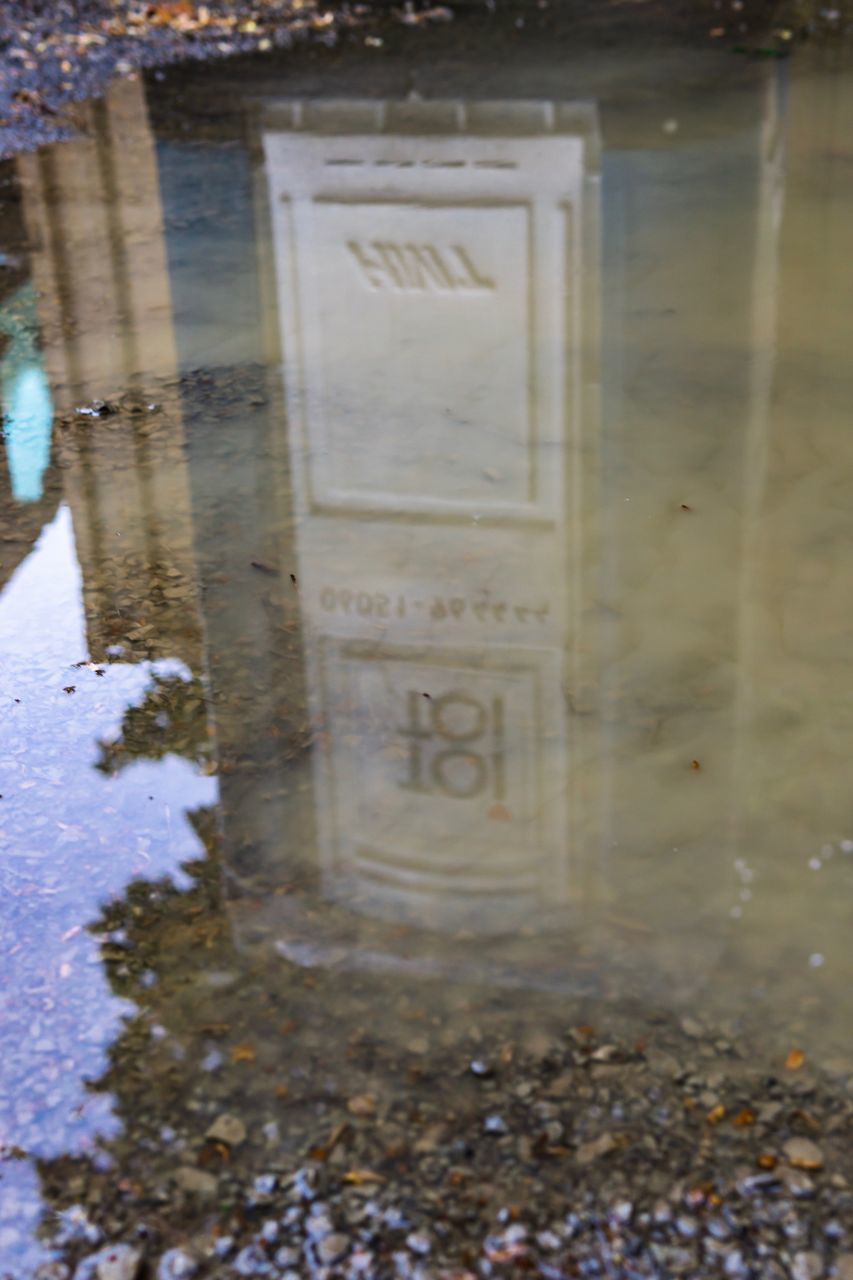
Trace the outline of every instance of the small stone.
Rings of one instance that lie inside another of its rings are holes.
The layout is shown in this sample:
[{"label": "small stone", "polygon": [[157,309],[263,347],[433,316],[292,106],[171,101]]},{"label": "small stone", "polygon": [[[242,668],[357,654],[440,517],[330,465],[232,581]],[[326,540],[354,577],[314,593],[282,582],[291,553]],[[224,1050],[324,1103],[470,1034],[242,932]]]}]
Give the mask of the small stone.
[{"label": "small stone", "polygon": [[265,1123],[262,1128],[262,1132],[266,1145],[271,1147],[278,1146],[281,1142],[279,1125],[277,1121],[272,1120]]},{"label": "small stone", "polygon": [[723,1268],[726,1275],[736,1280],[747,1275],[748,1268],[741,1250],[737,1249],[732,1249],[727,1254],[723,1264]]},{"label": "small stone", "polygon": [[285,1268],[296,1267],[300,1260],[300,1254],[299,1250],[291,1246],[283,1246],[276,1251],[274,1260],[277,1266],[281,1268]]},{"label": "small stone", "polygon": [[485,1133],[493,1135],[499,1135],[508,1133],[508,1127],[504,1119],[499,1115],[495,1114],[487,1117],[484,1121],[483,1127]]},{"label": "small stone", "polygon": [[813,1197],[816,1193],[816,1187],[812,1178],[803,1169],[781,1166],[777,1171],[778,1177],[791,1195],[798,1199],[807,1199]]},{"label": "small stone", "polygon": [[231,1147],[237,1147],[245,1141],[246,1135],[246,1128],[242,1121],[237,1117],[223,1112],[207,1129],[205,1136],[209,1139],[220,1141]]},{"label": "small stone", "polygon": [[316,1182],[317,1178],[316,1171],[310,1167],[298,1169],[293,1177],[291,1192],[293,1196],[303,1200],[313,1200],[316,1195]]},{"label": "small stone", "polygon": [[777,1173],[763,1172],[755,1174],[748,1174],[739,1178],[736,1184],[739,1194],[746,1197],[764,1191],[778,1182]]},{"label": "small stone", "polygon": [[724,1241],[730,1238],[731,1234],[731,1230],[724,1220],[720,1217],[712,1217],[707,1221],[706,1228],[709,1234],[715,1239],[719,1241]]},{"label": "small stone", "polygon": [[847,1252],[837,1256],[835,1263],[835,1280],[853,1280],[853,1253]]},{"label": "small stone", "polygon": [[585,1166],[592,1163],[598,1159],[611,1153],[618,1145],[612,1134],[605,1133],[595,1139],[580,1145],[576,1152],[576,1160],[579,1165]]},{"label": "small stone", "polygon": [[190,1277],[194,1276],[198,1268],[197,1260],[185,1250],[179,1247],[175,1247],[166,1251],[159,1260],[156,1273],[157,1280],[186,1280]]},{"label": "small stone", "polygon": [[243,1248],[237,1255],[231,1265],[238,1276],[264,1276],[272,1273],[273,1267],[265,1251],[258,1244],[250,1244]]},{"label": "small stone", "polygon": [[252,1199],[255,1203],[262,1204],[268,1202],[271,1198],[277,1187],[278,1179],[274,1173],[258,1175],[254,1180],[252,1188]]},{"label": "small stone", "polygon": [[698,1021],[690,1017],[684,1017],[681,1021],[681,1027],[684,1034],[691,1038],[698,1039],[704,1036],[704,1029]]},{"label": "small stone", "polygon": [[362,1095],[357,1095],[349,1099],[347,1106],[348,1111],[353,1115],[359,1117],[370,1117],[376,1114],[377,1106],[375,1098],[371,1095],[366,1094]]},{"label": "small stone", "polygon": [[306,1218],[304,1223],[305,1231],[309,1238],[313,1240],[318,1240],[332,1234],[334,1229],[333,1224],[327,1213],[321,1211],[317,1205],[317,1212]]},{"label": "small stone", "polygon": [[215,1195],[218,1185],[216,1177],[210,1173],[203,1170],[188,1166],[182,1166],[175,1172],[175,1181],[182,1190],[195,1194],[206,1196]]},{"label": "small stone", "polygon": [[142,1250],[126,1244],[108,1245],[96,1253],[82,1260],[75,1272],[75,1280],[134,1280],[139,1271],[142,1260]]},{"label": "small stone", "polygon": [[425,1256],[430,1253],[432,1246],[431,1240],[425,1233],[413,1232],[406,1237],[406,1246],[418,1255]]},{"label": "small stone", "polygon": [[316,1243],[315,1248],[319,1262],[323,1265],[330,1266],[340,1260],[348,1252],[350,1245],[350,1238],[341,1233],[333,1233],[324,1237]]},{"label": "small stone", "polygon": [[608,1214],[609,1219],[612,1224],[618,1226],[623,1226],[629,1223],[633,1214],[633,1202],[623,1199],[615,1202],[611,1207]]},{"label": "small stone", "polygon": [[392,1230],[403,1230],[408,1228],[411,1224],[406,1216],[399,1209],[394,1206],[390,1206],[384,1213],[383,1218],[386,1225]]},{"label": "small stone", "polygon": [[795,1254],[791,1267],[791,1274],[792,1280],[818,1280],[823,1273],[824,1267],[822,1256],[814,1251],[800,1251]]},{"label": "small stone", "polygon": [[823,1155],[820,1149],[815,1143],[808,1139],[800,1137],[790,1139],[784,1144],[783,1151],[788,1164],[795,1168],[807,1170],[820,1170],[823,1166]]}]

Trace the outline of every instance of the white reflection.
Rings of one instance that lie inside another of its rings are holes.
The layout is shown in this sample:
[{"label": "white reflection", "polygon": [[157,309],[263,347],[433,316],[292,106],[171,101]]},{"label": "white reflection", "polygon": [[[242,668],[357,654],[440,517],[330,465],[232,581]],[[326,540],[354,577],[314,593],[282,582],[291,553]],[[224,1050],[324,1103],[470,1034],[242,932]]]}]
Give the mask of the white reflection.
[{"label": "white reflection", "polygon": [[565,730],[564,691],[581,665],[581,580],[584,569],[583,487],[596,446],[594,400],[598,208],[596,112],[586,104],[418,102],[400,104],[331,102],[270,109],[264,129],[296,501],[300,591],[307,628],[309,702],[321,742],[314,754],[316,817],[326,893],[362,910],[442,927],[505,928],[536,906],[566,910],[583,830],[572,781],[581,736]]}]

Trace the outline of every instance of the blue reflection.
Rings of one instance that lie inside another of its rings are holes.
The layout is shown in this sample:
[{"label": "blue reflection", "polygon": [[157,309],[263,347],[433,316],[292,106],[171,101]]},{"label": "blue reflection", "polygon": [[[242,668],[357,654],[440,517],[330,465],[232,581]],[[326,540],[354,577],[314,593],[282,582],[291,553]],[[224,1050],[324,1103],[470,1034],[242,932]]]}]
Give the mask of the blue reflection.
[{"label": "blue reflection", "polygon": [[32,286],[28,283],[9,299],[0,311],[0,330],[8,335],[10,340],[0,367],[0,375],[6,456],[13,497],[20,502],[38,501],[43,494],[43,480],[50,458],[53,411],[49,387],[36,342],[35,297]]}]

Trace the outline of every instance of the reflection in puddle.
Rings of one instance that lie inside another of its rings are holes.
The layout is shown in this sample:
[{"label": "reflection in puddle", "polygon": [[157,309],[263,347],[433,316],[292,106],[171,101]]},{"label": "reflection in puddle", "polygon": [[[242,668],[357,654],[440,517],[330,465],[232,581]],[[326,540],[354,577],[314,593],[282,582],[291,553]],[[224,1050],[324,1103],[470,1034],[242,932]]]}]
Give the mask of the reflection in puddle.
[{"label": "reflection in puddle", "polygon": [[[848,174],[824,117],[847,88],[802,63],[784,100],[776,67],[718,106],[684,103],[684,126],[663,128],[657,102],[628,123],[604,102],[286,101],[258,89],[246,146],[152,138],[142,86],[129,80],[93,111],[87,138],[19,162],[50,395],[59,415],[51,452],[18,461],[20,379],[3,389],[8,434],[0,645],[7,710],[3,749],[2,1143],[33,1159],[88,1155],[107,1168],[147,1113],[132,1091],[158,1088],[181,1117],[192,1086],[205,1113],[223,1104],[219,1066],[262,1058],[268,1074],[306,1073],[296,1054],[284,1066],[266,1024],[315,971],[342,1027],[367,1018],[388,1039],[410,1034],[407,985],[438,976],[416,1000],[461,1036],[474,986],[540,992],[520,1021],[535,1025],[551,992],[692,1009],[762,1029],[771,1044],[805,1036],[826,1056],[844,1051],[852,979],[845,925],[853,867],[847,776],[851,736],[849,567]],[[30,1266],[31,1164],[4,1164],[4,1185],[21,1189],[0,1230],[14,1265]],[[353,972],[380,974],[387,1000],[366,1013]],[[252,1085],[244,1106],[271,1124]]]},{"label": "reflection in puddle", "polygon": [[575,687],[583,643],[578,605],[583,577],[585,462],[595,451],[596,261],[599,208],[595,109],[525,103],[328,104],[271,112],[264,128],[294,493],[295,538],[311,719],[328,740],[311,760],[324,893],[399,922],[491,932],[516,926],[544,907],[570,906],[570,879],[585,839],[573,784],[579,736],[564,723],[565,693]]},{"label": "reflection in puddle", "polygon": [[[123,891],[130,880],[168,876],[179,888],[191,883],[181,864],[204,855],[204,846],[194,828],[191,815],[216,802],[216,779],[199,775],[194,764],[171,751],[156,761],[140,759],[121,769],[110,759],[136,706],[164,678],[184,686],[190,675],[181,662],[112,663],[102,668],[87,659],[79,570],[69,509],[64,504],[7,583],[0,604],[0,667],[7,698],[3,768],[3,839],[6,852],[0,868],[4,907],[3,950],[0,956],[4,1050],[0,1064],[0,1123],[5,1147],[40,1158],[93,1151],[95,1142],[117,1131],[112,1097],[87,1086],[104,1072],[111,1043],[135,1007],[130,1000],[115,998],[102,965],[104,946],[122,942],[120,935],[91,930],[102,904]],[[9,1249],[19,1243],[22,1208],[12,1191],[17,1180],[30,1181],[28,1169],[13,1162],[3,1174],[9,1193],[0,1230]],[[151,755],[156,731],[147,735],[144,754]]]}]

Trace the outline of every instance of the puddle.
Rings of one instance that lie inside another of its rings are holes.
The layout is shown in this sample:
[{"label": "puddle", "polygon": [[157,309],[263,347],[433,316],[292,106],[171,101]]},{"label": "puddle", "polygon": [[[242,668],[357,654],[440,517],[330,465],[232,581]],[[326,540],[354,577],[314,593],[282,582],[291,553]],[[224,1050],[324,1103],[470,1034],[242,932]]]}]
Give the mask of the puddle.
[{"label": "puddle", "polygon": [[[116,1176],[184,1149],[175,1134],[193,1113],[219,1112],[239,1067],[239,1107],[261,1127],[291,1090],[366,1027],[395,1053],[435,1041],[534,1035],[582,1007],[628,1026],[667,1013],[758,1037],[775,1065],[797,1044],[817,1063],[847,1063],[853,982],[848,915],[853,876],[851,648],[850,235],[853,159],[844,130],[851,83],[831,57],[807,54],[789,64],[747,64],[715,93],[620,78],[618,91],[536,97],[521,70],[504,96],[317,95],[260,73],[230,81],[198,137],[163,106],[160,82],[127,80],[89,110],[86,136],[17,162],[27,268],[0,300],[3,415],[0,647],[3,692],[0,1130],[6,1151],[0,1256],[21,1277],[36,1265],[42,1208],[74,1196],[75,1160]],[[373,1082],[393,1097],[408,1083],[379,1060]],[[94,1246],[82,1209],[60,1229]]]}]

